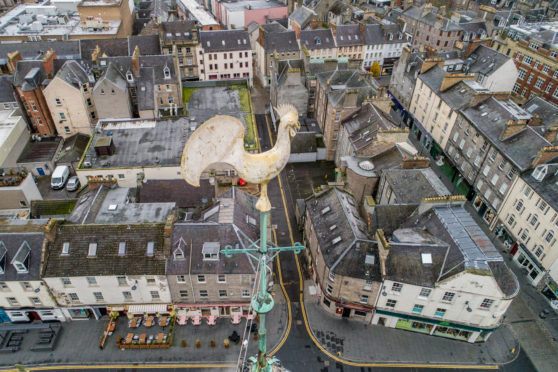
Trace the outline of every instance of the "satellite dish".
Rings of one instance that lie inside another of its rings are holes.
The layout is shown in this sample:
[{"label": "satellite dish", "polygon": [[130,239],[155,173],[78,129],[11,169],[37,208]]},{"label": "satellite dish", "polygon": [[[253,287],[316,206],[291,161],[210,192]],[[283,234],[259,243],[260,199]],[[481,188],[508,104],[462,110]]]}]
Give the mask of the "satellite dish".
[{"label": "satellite dish", "polygon": [[440,167],[443,166],[444,162],[444,156],[439,156],[439,158],[437,159],[435,164]]},{"label": "satellite dish", "polygon": [[131,287],[132,290],[136,290],[137,288],[135,285]]}]

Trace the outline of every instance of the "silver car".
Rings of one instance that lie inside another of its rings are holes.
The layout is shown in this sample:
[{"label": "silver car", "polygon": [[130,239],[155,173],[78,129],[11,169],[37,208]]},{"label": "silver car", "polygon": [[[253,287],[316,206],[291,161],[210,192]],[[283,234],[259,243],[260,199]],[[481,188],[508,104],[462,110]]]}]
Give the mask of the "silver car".
[{"label": "silver car", "polygon": [[66,190],[69,191],[75,191],[80,188],[80,183],[78,178],[77,176],[74,176],[70,177],[66,185]]}]

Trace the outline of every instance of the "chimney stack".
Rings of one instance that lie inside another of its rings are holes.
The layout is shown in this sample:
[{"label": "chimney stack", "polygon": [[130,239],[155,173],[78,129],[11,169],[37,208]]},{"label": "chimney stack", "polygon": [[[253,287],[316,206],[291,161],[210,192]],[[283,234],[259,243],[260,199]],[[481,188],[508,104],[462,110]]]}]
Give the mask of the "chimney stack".
[{"label": "chimney stack", "polygon": [[509,120],[506,124],[499,138],[502,142],[503,141],[518,133],[526,127],[526,121],[524,120],[515,121],[513,120]]},{"label": "chimney stack", "polygon": [[544,147],[540,149],[537,155],[533,161],[532,166],[533,168],[541,164],[543,164],[558,156],[558,146],[547,146],[549,147]]},{"label": "chimney stack", "polygon": [[12,74],[15,72],[17,64],[18,61],[22,60],[22,57],[19,51],[15,51],[11,53],[8,53],[8,64],[7,62],[9,72]]},{"label": "chimney stack", "polygon": [[557,141],[558,131],[558,126],[554,126],[545,130],[544,135],[543,133],[544,138],[552,144],[553,144]]}]

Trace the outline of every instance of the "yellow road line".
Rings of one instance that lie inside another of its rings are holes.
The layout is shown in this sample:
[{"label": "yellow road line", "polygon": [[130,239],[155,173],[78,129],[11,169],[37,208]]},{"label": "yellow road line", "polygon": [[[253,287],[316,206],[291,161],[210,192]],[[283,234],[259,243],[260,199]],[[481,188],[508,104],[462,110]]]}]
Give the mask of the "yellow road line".
[{"label": "yellow road line", "polygon": [[[291,303],[284,286],[280,262],[278,254],[276,257],[276,262],[278,270],[279,279],[279,283],[287,303],[288,319],[287,328],[279,344],[274,347],[267,355],[272,356],[279,351],[286,341],[290,332],[292,324],[292,314]],[[259,139],[258,127],[254,117],[254,122],[256,130],[256,136],[258,139],[257,143],[258,145],[260,154],[262,151]],[[267,120],[267,115],[265,115],[266,122],[268,127],[268,131],[270,138],[270,143],[274,144],[272,139],[268,121]],[[276,232],[277,231],[273,230],[274,240],[275,244],[277,244],[277,239]]]},{"label": "yellow road line", "polygon": [[[298,255],[294,254],[299,278],[300,301],[305,327],[309,336],[320,350],[329,357],[338,362],[348,365],[358,367],[385,367],[408,368],[428,368],[439,369],[443,368],[452,369],[479,369],[496,370],[500,368],[496,365],[488,365],[484,366],[480,365],[463,365],[441,364],[424,364],[384,363],[368,363],[354,362],[342,359],[325,349],[318,341],[313,334],[309,326],[304,303],[303,290],[304,286],[300,264]],[[281,176],[279,174],[278,178],[285,215],[287,222],[291,244],[295,244],[287,208]],[[270,138],[271,138],[271,130],[266,116],[267,127]]]},{"label": "yellow road line", "polygon": [[[291,303],[284,286],[282,275],[281,266],[279,258],[279,254],[276,257],[277,270],[279,277],[279,282],[287,303],[288,313],[288,321],[287,328],[279,344],[267,354],[272,357],[283,345],[286,341],[290,332],[292,324],[292,318]],[[273,230],[274,241],[277,245],[277,239],[276,232],[277,231]]]}]

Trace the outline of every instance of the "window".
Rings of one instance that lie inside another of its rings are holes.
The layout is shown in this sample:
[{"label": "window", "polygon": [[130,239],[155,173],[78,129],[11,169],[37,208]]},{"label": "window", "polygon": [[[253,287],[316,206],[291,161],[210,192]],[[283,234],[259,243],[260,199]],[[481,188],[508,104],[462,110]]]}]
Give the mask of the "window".
[{"label": "window", "polygon": [[545,81],[541,78],[537,78],[537,80],[535,86],[536,88],[541,89],[544,82]]},{"label": "window", "polygon": [[360,298],[360,303],[367,304],[369,300],[369,296],[367,295],[361,295]]},{"label": "window", "polygon": [[154,277],[147,277],[146,279],[147,285],[155,285],[156,283],[156,281]]},{"label": "window", "polygon": [[93,292],[93,296],[94,295],[96,301],[103,301],[104,299],[104,298],[101,292]]},{"label": "window", "polygon": [[513,223],[515,222],[515,217],[513,214],[509,216],[507,223],[508,225],[513,227]]},{"label": "window", "polygon": [[523,208],[524,203],[523,202],[521,199],[517,202],[516,206],[516,210],[519,212],[521,212]]},{"label": "window", "polygon": [[241,293],[242,297],[250,297],[250,291],[245,289],[243,289]]},{"label": "window", "polygon": [[542,72],[543,70],[543,72],[548,74],[550,70],[550,66],[545,64],[543,67]]},{"label": "window", "polygon": [[424,306],[419,304],[415,304],[413,308],[412,312],[417,313],[422,313]]},{"label": "window", "polygon": [[488,165],[487,164],[483,170],[483,174],[484,176],[488,176],[488,174],[490,170],[490,166]]},{"label": "window", "polygon": [[400,283],[393,283],[391,290],[393,292],[395,292],[400,293],[402,289],[402,286],[404,286]]},{"label": "window", "polygon": [[60,279],[62,280],[61,281],[63,285],[64,286],[70,286],[71,284],[71,280],[69,278],[65,277],[64,277]]},{"label": "window", "polygon": [[507,192],[508,185],[506,183],[502,183],[501,188],[500,186],[499,192],[500,194],[505,195],[506,190]]},{"label": "window", "polygon": [[434,316],[439,317],[443,317],[445,315],[446,311],[446,309],[441,308],[437,308],[435,312]]},{"label": "window", "polygon": [[554,235],[553,231],[549,231],[546,235],[545,239],[546,241],[546,242],[550,243],[554,237]]},{"label": "window", "polygon": [[548,83],[545,89],[545,92],[548,93],[551,91],[553,85],[551,84],[553,83]]},{"label": "window", "polygon": [[177,275],[176,278],[177,283],[185,283],[185,276],[183,275]]},{"label": "window", "polygon": [[530,65],[531,64],[533,60],[531,56],[525,55],[523,59],[523,62]]},{"label": "window", "polygon": [[154,254],[154,242],[148,242],[147,246],[147,250],[146,254],[147,256],[152,257]]},{"label": "window", "polygon": [[541,201],[539,205],[539,209],[542,211],[545,211],[547,207],[547,206],[546,202],[542,201]]},{"label": "window", "polygon": [[9,288],[6,283],[7,282],[2,282],[4,281],[0,282],[0,289],[3,291],[8,291],[9,289]]},{"label": "window", "polygon": [[200,290],[199,294],[201,298],[202,297],[208,297],[208,291],[206,290]]},{"label": "window", "polygon": [[26,281],[22,282],[21,283],[21,284],[24,290],[27,291],[31,291],[33,289],[30,283]]},{"label": "window", "polygon": [[528,237],[529,233],[528,229],[524,229],[520,237],[521,239],[521,240],[525,241]]},{"label": "window", "polygon": [[420,292],[419,297],[424,298],[428,298],[431,293],[431,289],[427,288],[422,288]]},{"label": "window", "polygon": [[75,302],[79,301],[79,297],[78,297],[77,293],[68,293],[68,295],[71,301]]},{"label": "window", "polygon": [[386,307],[394,308],[396,305],[397,301],[392,299],[388,299],[386,303]]},{"label": "window", "polygon": [[497,182],[499,178],[499,175],[498,174],[494,174],[491,180],[492,185],[496,185]]},{"label": "window", "polygon": [[[61,105],[61,100],[59,98],[55,98],[55,103],[58,107],[59,106]],[[103,93],[102,91],[101,95]]]},{"label": "window", "polygon": [[86,278],[87,282],[89,286],[96,286],[97,284],[96,278],[94,277],[89,277],[91,276],[87,277]]},{"label": "window", "polygon": [[455,293],[451,292],[445,292],[444,297],[443,295],[442,301],[447,302],[452,302],[455,296]]},{"label": "window", "polygon": [[489,309],[492,305],[494,302],[494,300],[486,298],[484,298],[480,306],[481,308],[485,309]]},{"label": "window", "polygon": [[513,180],[513,178],[517,172],[518,171],[514,168],[512,168],[508,171],[507,176],[507,178],[511,180],[512,178]]},{"label": "window", "polygon": [[188,291],[186,290],[180,290],[179,293],[180,298],[187,298],[188,296]]},{"label": "window", "polygon": [[119,276],[117,277],[118,285],[121,286],[126,286],[128,284],[125,276]]},{"label": "window", "polygon": [[532,226],[535,226],[538,220],[538,216],[536,214],[532,216],[530,222]]},{"label": "window", "polygon": [[540,257],[542,255],[543,251],[544,250],[542,246],[538,246],[536,250],[535,249],[535,253],[536,257]]},{"label": "window", "polygon": [[489,154],[489,158],[492,162],[493,161],[496,159],[497,153],[497,151],[494,147],[491,151],[490,156]]},{"label": "window", "polygon": [[335,273],[334,273],[331,271],[330,270],[328,277],[331,282],[334,282],[335,280]]},{"label": "window", "polygon": [[59,114],[60,120],[66,120],[65,114],[61,112]]},{"label": "window", "polygon": [[30,299],[34,306],[35,305],[42,305],[42,304],[39,298],[37,297],[30,297]]},{"label": "window", "polygon": [[198,283],[204,283],[206,282],[205,275],[198,275],[197,278]]},{"label": "window", "polygon": [[217,279],[218,283],[226,283],[226,276],[223,274],[219,274]]},{"label": "window", "polygon": [[225,290],[219,290],[219,297],[227,297],[227,291]]},{"label": "window", "polygon": [[333,291],[333,287],[329,284],[327,284],[326,287],[326,293],[329,295],[331,295]]},{"label": "window", "polygon": [[160,298],[159,292],[157,291],[150,291],[150,293],[152,300],[159,300]]},{"label": "window", "polygon": [[8,297],[7,299],[10,305],[13,306],[19,306],[19,303],[15,297]]},{"label": "window", "polygon": [[515,93],[519,93],[520,87],[520,85],[516,83],[515,85],[514,83],[513,92]]},{"label": "window", "polygon": [[71,132],[71,131],[69,127],[68,126],[64,126],[64,130],[66,134],[72,133]]},{"label": "window", "polygon": [[132,300],[132,295],[130,291],[123,291],[122,294],[123,296],[125,301],[129,301]]},{"label": "window", "polygon": [[91,98],[87,98],[86,100],[87,106],[91,106],[92,104]]},{"label": "window", "polygon": [[519,79],[523,80],[525,78],[526,74],[526,70],[520,69],[519,70]]}]

